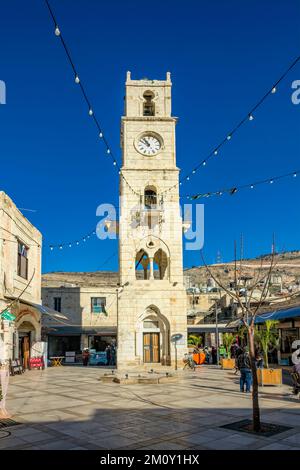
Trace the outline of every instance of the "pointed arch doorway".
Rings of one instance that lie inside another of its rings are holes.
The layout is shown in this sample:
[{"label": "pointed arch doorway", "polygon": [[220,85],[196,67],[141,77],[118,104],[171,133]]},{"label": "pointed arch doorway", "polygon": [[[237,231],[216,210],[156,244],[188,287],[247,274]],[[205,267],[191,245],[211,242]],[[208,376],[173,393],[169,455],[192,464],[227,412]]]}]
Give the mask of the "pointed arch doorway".
[{"label": "pointed arch doorway", "polygon": [[169,322],[165,316],[161,314],[160,310],[156,306],[152,305],[148,307],[140,317],[137,326],[137,336],[136,345],[137,349],[136,353],[140,358],[140,362],[147,364],[156,363],[156,364],[160,363],[164,365],[170,365],[170,327]]}]

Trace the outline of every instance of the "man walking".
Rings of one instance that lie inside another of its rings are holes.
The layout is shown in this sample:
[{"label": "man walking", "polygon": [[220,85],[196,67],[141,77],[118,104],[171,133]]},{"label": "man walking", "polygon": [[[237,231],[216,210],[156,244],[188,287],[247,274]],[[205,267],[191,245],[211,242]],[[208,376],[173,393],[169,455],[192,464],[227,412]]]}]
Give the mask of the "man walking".
[{"label": "man walking", "polygon": [[240,391],[243,392],[245,391],[244,388],[246,384],[246,393],[249,393],[250,391],[252,379],[251,366],[249,352],[247,351],[243,351],[238,357],[238,367],[240,371],[241,375],[240,380]]}]

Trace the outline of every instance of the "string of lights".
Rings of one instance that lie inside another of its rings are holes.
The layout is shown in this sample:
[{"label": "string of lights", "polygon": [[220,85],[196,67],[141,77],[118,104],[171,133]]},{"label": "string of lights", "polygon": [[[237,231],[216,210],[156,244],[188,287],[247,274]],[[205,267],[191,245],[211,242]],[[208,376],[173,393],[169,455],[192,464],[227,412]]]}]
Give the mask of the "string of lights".
[{"label": "string of lights", "polygon": [[286,178],[291,177],[296,178],[300,171],[300,169],[291,173],[280,175],[262,180],[260,180],[247,184],[234,186],[230,188],[226,188],[216,191],[183,196],[191,200],[196,200],[202,198],[208,198],[214,196],[221,196],[224,194],[235,195],[240,189],[251,189],[253,190],[256,186],[264,184],[272,184],[276,181]]},{"label": "string of lights", "polygon": [[87,106],[88,114],[93,120],[96,127],[99,139],[102,141],[105,147],[106,154],[111,158],[114,167],[117,169],[120,176],[127,185],[132,192],[137,196],[140,194],[136,192],[129,183],[126,178],[123,174],[120,166],[117,161],[105,135],[102,127],[96,115],[93,107],[89,98],[88,97],[85,86],[84,86],[70,53],[70,50],[67,45],[57,21],[52,9],[50,5],[48,0],[44,0],[47,6],[54,24],[55,29],[54,30],[55,35],[59,38],[63,47],[71,67],[74,74],[74,81],[79,87],[81,91]]},{"label": "string of lights", "polygon": [[177,187],[178,185],[181,186],[185,182],[190,180],[192,176],[194,176],[200,168],[205,167],[207,163],[211,158],[219,156],[221,150],[223,146],[230,142],[232,138],[245,123],[251,122],[255,119],[257,110],[265,101],[270,95],[274,95],[278,90],[278,86],[284,79],[287,75],[296,65],[300,60],[300,56],[298,56],[288,67],[280,77],[256,103],[245,115],[219,143],[213,147],[213,148],[204,159],[201,160],[186,176],[179,180],[179,182],[173,185],[162,192],[161,196]]}]

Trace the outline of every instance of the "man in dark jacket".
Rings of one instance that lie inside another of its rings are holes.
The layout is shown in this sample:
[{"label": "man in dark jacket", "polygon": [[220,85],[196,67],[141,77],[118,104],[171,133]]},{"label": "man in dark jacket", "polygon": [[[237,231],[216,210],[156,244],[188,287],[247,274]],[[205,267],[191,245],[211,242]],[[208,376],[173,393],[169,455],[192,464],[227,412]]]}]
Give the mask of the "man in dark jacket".
[{"label": "man in dark jacket", "polygon": [[251,366],[249,353],[247,351],[243,351],[238,357],[238,367],[240,371],[241,375],[240,380],[240,392],[245,392],[244,387],[246,383],[246,392],[249,394],[252,381],[252,379]]}]

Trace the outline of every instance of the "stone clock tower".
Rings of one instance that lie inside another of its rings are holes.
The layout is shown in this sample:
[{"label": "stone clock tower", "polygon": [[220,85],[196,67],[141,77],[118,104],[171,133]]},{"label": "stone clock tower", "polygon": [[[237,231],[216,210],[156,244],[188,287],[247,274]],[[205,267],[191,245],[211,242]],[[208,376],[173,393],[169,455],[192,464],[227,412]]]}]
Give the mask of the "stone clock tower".
[{"label": "stone clock tower", "polygon": [[[170,73],[167,73],[166,80],[132,80],[128,71],[126,81],[125,114],[122,118],[121,131],[121,143],[123,158],[120,182],[119,260],[120,270],[120,284],[118,302],[118,368],[125,368],[131,365],[175,365],[175,357],[176,351],[179,365],[187,349],[187,323],[186,294],[183,282],[182,249],[182,221],[179,204],[179,170],[176,165],[175,134],[176,118],[171,116],[171,85]],[[179,335],[176,347],[171,340],[173,335]]]}]

